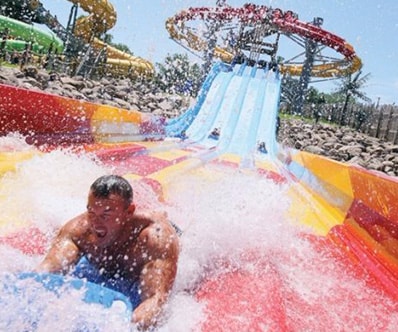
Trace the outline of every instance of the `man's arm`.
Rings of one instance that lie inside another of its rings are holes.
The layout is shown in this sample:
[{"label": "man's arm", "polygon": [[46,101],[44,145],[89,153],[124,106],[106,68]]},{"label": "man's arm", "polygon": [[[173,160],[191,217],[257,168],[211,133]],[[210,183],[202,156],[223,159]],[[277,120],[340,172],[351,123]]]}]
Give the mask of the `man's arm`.
[{"label": "man's arm", "polygon": [[74,230],[73,225],[74,220],[65,225],[59,232],[53,242],[49,251],[43,261],[39,265],[36,269],[37,272],[60,273],[66,273],[73,264],[77,262],[80,257],[80,250],[73,240],[73,236]]},{"label": "man's arm", "polygon": [[178,239],[173,231],[166,232],[160,235],[156,234],[157,230],[152,230],[150,235],[144,239],[144,241],[148,250],[148,254],[155,258],[146,263],[143,268],[140,275],[141,304],[133,311],[132,322],[137,324],[140,329],[147,329],[152,326],[156,325],[158,317],[161,312],[171,290],[176,276],[178,255]]}]

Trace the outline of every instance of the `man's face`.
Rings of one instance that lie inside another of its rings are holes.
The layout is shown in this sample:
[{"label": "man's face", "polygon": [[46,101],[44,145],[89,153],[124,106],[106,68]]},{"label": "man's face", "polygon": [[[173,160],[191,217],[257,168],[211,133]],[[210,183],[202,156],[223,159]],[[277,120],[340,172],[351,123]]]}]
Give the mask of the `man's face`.
[{"label": "man's face", "polygon": [[88,198],[87,210],[88,216],[88,220],[97,238],[97,245],[100,247],[105,247],[117,243],[128,219],[129,210],[126,201],[119,195],[112,194],[107,198],[97,198],[90,191]]}]

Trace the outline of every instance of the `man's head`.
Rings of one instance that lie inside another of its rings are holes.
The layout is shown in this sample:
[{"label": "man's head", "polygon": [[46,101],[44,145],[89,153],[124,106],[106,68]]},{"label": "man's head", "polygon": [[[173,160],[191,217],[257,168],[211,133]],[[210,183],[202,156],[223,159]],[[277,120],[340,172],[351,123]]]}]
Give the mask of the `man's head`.
[{"label": "man's head", "polygon": [[114,194],[119,196],[125,199],[127,205],[131,204],[133,200],[133,190],[130,184],[127,180],[120,176],[116,175],[107,175],[99,177],[90,187],[90,192],[97,198],[109,198],[110,194]]},{"label": "man's head", "polygon": [[99,178],[91,185],[89,193],[87,206],[88,220],[93,230],[97,237],[97,245],[104,247],[115,244],[119,241],[125,229],[126,223],[130,220],[135,211],[135,207],[132,203],[133,195],[133,191],[131,186],[127,180],[119,176],[113,175],[107,175]]}]

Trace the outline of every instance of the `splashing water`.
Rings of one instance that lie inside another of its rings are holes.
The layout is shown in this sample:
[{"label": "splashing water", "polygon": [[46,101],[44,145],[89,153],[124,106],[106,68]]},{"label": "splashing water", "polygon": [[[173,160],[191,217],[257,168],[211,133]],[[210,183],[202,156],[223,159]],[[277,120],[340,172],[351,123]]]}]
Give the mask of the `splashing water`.
[{"label": "splashing water", "polygon": [[33,146],[26,143],[23,136],[18,133],[10,133],[6,136],[4,136],[0,137],[0,151],[3,152],[24,151],[29,151],[36,150]]},{"label": "splashing water", "polygon": [[[283,330],[292,331],[393,330],[398,322],[398,311],[395,303],[376,288],[366,274],[347,263],[343,256],[323,239],[314,240],[307,229],[292,225],[293,220],[284,213],[291,203],[287,194],[288,184],[278,185],[263,177],[222,166],[207,165],[199,169],[176,176],[166,187],[166,203],[159,203],[148,186],[133,183],[137,198],[145,208],[166,210],[171,220],[183,229],[178,273],[173,292],[166,307],[164,323],[158,331],[196,331],[209,326],[208,321],[222,319],[221,312],[215,312],[210,305],[212,292],[235,294],[237,301],[249,301],[244,292],[251,282],[232,289],[215,290],[211,285],[229,274],[241,271],[252,277],[258,293],[263,294],[265,300],[254,304],[259,307],[271,308],[269,313],[271,321],[272,311],[283,312],[285,323]],[[0,183],[0,204],[3,219],[11,227],[20,220],[28,221],[50,236],[67,220],[85,210],[88,188],[96,177],[113,171],[87,154],[74,154],[69,151],[56,150],[46,154],[40,154],[27,161],[20,163],[14,173],[6,173]],[[84,322],[86,331],[130,331],[129,324],[117,308],[105,309],[97,305],[83,303],[79,291],[66,292],[57,297],[33,284],[25,285],[24,297],[13,295],[0,282],[0,314],[3,322],[11,319],[15,332],[28,328],[23,315],[34,316],[34,307],[42,312],[36,331],[72,331]],[[0,245],[0,276],[31,270],[42,259],[41,255],[25,255],[8,245]],[[278,280],[278,299],[271,297],[266,277],[271,269]],[[236,318],[245,326],[252,313],[243,311]],[[273,330],[267,324],[267,317],[263,317],[257,331]],[[219,330],[234,331],[234,326],[221,326]],[[267,307],[267,300],[274,306]]]},{"label": "splashing water", "polygon": [[99,176],[109,172],[106,168],[97,163],[90,155],[76,155],[69,151],[56,150],[46,154],[38,154],[31,159],[17,165],[16,173],[6,173],[1,180],[0,196],[3,198],[0,203],[1,208],[3,212],[2,216],[3,220],[24,221],[31,221],[42,230],[46,229],[50,226],[59,226],[72,217],[84,210],[89,186]]},{"label": "splashing water", "polygon": [[[230,272],[241,271],[253,276],[252,284],[257,284],[249,295],[263,292],[263,302],[255,305],[267,307],[266,302],[273,302],[269,309],[283,314],[285,324],[276,329],[282,331],[327,331],[393,330],[398,318],[398,309],[394,301],[373,286],[371,278],[363,271],[354,267],[341,252],[325,239],[318,239],[303,227],[294,226],[292,218],[285,213],[290,203],[287,194],[288,184],[277,185],[270,180],[236,170],[208,165],[192,175],[184,174],[178,179],[173,179],[169,189],[170,201],[175,204],[168,214],[184,228],[178,274],[175,290],[178,295],[185,290],[198,289],[206,294],[204,300],[211,298],[208,293],[218,291],[211,282],[207,284],[210,289],[203,289],[203,281],[211,279],[221,282]],[[206,302],[197,299],[202,311],[202,320],[219,320],[218,324],[204,324],[206,330],[216,327],[220,331],[240,330],[236,326],[247,327],[252,312],[243,312],[236,320],[245,323],[222,327],[222,312],[205,310]],[[218,300],[223,301],[223,293],[237,292],[237,299],[250,302],[250,298],[245,298],[245,285],[240,285],[234,289],[223,289]],[[255,329],[259,331],[275,331],[271,324],[265,324]],[[272,282],[278,286],[277,295],[271,288]],[[219,310],[220,306],[211,306],[211,310]],[[268,275],[273,279],[267,284]],[[268,321],[262,317],[263,323]]]},{"label": "splashing water", "polygon": [[[22,280],[2,274],[2,283],[0,283],[0,288],[1,298],[0,302],[2,319],[0,323],[0,330],[19,331],[37,331],[41,332],[50,331],[61,331],[65,332],[76,331],[128,331],[130,324],[128,317],[125,314],[124,308],[117,302],[111,307],[106,309],[98,304],[88,304],[82,301],[83,295],[83,289],[79,290],[64,287],[58,290],[58,295],[51,291],[45,290],[40,283],[30,280]],[[17,295],[15,289],[18,289]]]}]

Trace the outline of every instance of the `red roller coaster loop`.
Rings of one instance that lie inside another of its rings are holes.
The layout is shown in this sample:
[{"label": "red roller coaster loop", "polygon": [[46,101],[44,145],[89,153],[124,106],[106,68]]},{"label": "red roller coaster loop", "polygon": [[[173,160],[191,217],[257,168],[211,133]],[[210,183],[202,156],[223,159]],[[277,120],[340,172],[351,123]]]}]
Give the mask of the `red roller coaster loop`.
[{"label": "red roller coaster loop", "polygon": [[[206,7],[192,8],[180,12],[166,21],[166,27],[172,39],[195,51],[204,51],[208,46],[206,39],[200,36],[200,32],[196,29],[190,28],[187,23],[200,20],[207,22],[216,22],[220,25],[235,24],[240,26],[253,27],[260,24],[265,24],[269,32],[289,36],[294,36],[299,38],[308,39],[317,43],[323,47],[327,47],[339,54],[341,58],[329,57],[324,57],[314,64],[311,71],[311,76],[320,77],[336,77],[357,71],[361,66],[361,59],[356,55],[352,46],[340,37],[323,29],[320,27],[311,23],[306,23],[299,20],[296,14],[291,11],[284,12],[280,9],[273,9],[263,5],[247,4],[240,8],[230,7],[220,7],[210,8]],[[231,62],[235,55],[234,51],[227,47],[216,45],[214,51],[214,55],[226,62]],[[280,70],[282,73],[286,72],[292,75],[300,75],[303,69],[303,64],[285,62],[280,64]]]}]

